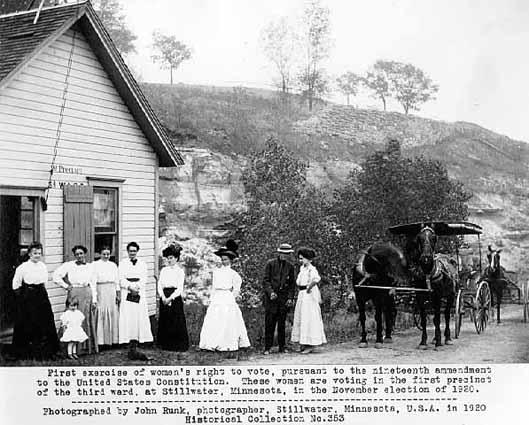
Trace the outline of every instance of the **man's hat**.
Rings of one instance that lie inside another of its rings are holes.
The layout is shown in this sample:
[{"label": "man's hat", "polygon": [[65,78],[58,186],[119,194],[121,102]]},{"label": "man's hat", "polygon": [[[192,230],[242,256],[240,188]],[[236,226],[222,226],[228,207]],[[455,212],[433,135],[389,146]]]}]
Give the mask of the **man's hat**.
[{"label": "man's hat", "polygon": [[294,252],[291,245],[287,243],[282,243],[277,250],[278,253],[289,254]]}]

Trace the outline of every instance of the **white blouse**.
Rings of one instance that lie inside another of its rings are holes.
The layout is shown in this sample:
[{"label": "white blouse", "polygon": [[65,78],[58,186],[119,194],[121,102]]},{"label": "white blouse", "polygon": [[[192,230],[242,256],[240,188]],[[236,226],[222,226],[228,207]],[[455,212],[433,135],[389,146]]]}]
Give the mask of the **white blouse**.
[{"label": "white blouse", "polygon": [[103,283],[114,282],[116,286],[116,289],[120,289],[119,280],[119,273],[117,265],[113,262],[109,260],[106,261],[102,260],[98,260],[93,263],[94,273],[94,280],[98,283]]},{"label": "white blouse", "polygon": [[[138,259],[134,266],[128,257],[120,262],[119,267],[119,272],[120,286],[124,289],[135,288],[141,291],[143,291],[147,282],[147,265],[142,259]],[[140,281],[132,282],[128,281],[127,278],[138,278]]]},{"label": "white blouse", "polygon": [[21,287],[23,282],[29,285],[35,285],[43,283],[45,284],[48,280],[48,271],[46,265],[40,261],[36,263],[30,260],[28,260],[17,267],[15,274],[13,278],[12,285],[13,291]]},{"label": "white blouse", "polygon": [[159,276],[158,285],[158,292],[160,297],[164,296],[163,291],[164,288],[176,288],[172,295],[170,296],[175,298],[183,294],[185,275],[184,271],[180,266],[174,265],[176,266],[167,266],[162,269]]},{"label": "white blouse", "polygon": [[234,270],[228,266],[223,266],[214,270],[212,276],[212,290],[231,290],[234,297],[237,297],[239,294],[242,282],[241,276]]},{"label": "white blouse", "polygon": [[69,285],[63,278],[67,277],[69,283],[75,287],[82,287],[89,286],[92,292],[93,300],[97,300],[97,294],[96,283],[94,277],[93,263],[78,264],[74,261],[70,261],[65,263],[64,263],[55,270],[53,277],[54,282],[65,289],[68,289]]},{"label": "white blouse", "polygon": [[296,280],[297,286],[308,286],[314,282],[318,283],[321,279],[319,274],[316,268],[311,264],[306,265],[308,266],[301,266]]}]

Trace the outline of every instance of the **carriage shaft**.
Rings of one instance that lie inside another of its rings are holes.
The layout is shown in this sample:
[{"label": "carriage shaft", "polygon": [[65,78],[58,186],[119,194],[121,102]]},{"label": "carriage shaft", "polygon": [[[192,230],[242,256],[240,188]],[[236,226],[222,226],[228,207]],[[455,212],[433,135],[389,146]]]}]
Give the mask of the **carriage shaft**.
[{"label": "carriage shaft", "polygon": [[391,290],[392,289],[399,291],[416,292],[431,292],[431,290],[429,289],[422,288],[400,287],[378,286],[370,285],[358,286],[354,286],[355,290],[357,288],[379,289]]}]

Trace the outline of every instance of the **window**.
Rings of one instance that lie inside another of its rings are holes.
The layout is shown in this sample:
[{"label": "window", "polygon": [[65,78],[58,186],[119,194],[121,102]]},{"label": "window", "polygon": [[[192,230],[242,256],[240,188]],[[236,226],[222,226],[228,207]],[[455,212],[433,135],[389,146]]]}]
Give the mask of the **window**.
[{"label": "window", "polygon": [[109,246],[112,250],[111,260],[117,263],[118,261],[119,244],[118,237],[118,188],[112,188],[94,187],[93,207],[94,239],[94,259],[99,259],[102,247]]}]

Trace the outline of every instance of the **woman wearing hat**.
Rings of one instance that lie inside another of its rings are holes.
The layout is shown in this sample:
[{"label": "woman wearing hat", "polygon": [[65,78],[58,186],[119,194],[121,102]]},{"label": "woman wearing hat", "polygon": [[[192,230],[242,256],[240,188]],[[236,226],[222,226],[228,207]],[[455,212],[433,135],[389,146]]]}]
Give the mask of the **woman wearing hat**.
[{"label": "woman wearing hat", "polygon": [[317,269],[311,264],[315,256],[315,252],[310,248],[301,248],[296,252],[301,265],[296,282],[299,291],[297,302],[295,308],[291,340],[300,344],[300,350],[304,355],[312,352],[314,346],[318,346],[327,342],[325,336],[320,306],[321,300],[321,296],[317,284],[321,280]]},{"label": "woman wearing hat", "polygon": [[250,344],[242,314],[236,302],[236,298],[239,293],[242,281],[241,276],[231,268],[232,261],[238,257],[237,251],[238,245],[230,239],[225,246],[214,253],[221,258],[222,266],[212,272],[212,288],[209,306],[206,313],[201,331],[199,347],[204,350],[217,351],[235,351],[240,348],[249,347]]},{"label": "woman wearing hat", "polygon": [[180,246],[170,245],[162,251],[162,255],[166,258],[168,264],[161,270],[158,282],[158,293],[160,298],[160,302],[157,343],[162,349],[172,351],[187,351],[189,347],[189,341],[182,297],[184,288],[185,273],[183,269],[177,265],[180,258],[180,253],[182,249]]}]

